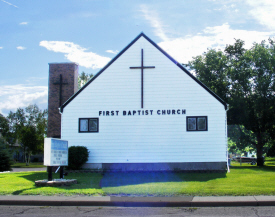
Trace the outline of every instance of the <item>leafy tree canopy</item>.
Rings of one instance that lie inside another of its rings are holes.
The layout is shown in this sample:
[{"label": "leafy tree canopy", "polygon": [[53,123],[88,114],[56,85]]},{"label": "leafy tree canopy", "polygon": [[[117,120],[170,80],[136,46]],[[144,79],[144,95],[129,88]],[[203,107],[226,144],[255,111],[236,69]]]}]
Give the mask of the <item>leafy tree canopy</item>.
[{"label": "leafy tree canopy", "polygon": [[12,134],[14,139],[20,142],[25,151],[26,156],[25,159],[28,166],[30,159],[31,155],[43,150],[44,138],[46,136],[47,128],[47,110],[43,111],[39,109],[37,105],[30,105],[24,109],[19,108],[14,112],[10,111],[10,112],[7,118],[9,121],[9,129]]},{"label": "leafy tree canopy", "polygon": [[0,132],[5,139],[8,134],[9,132],[9,123],[7,118],[5,117],[0,113]]},{"label": "leafy tree canopy", "polygon": [[275,139],[275,84],[274,80],[275,76],[274,68],[275,64],[275,50],[274,41],[269,38],[269,42],[263,41],[260,43],[256,43],[249,49],[244,49],[244,41],[236,40],[234,44],[226,46],[225,51],[218,51],[211,49],[206,52],[202,55],[195,57],[188,65],[191,69],[195,71],[197,78],[200,80],[214,92],[229,104],[228,119],[228,124],[233,125],[240,125],[253,134],[249,142],[255,146],[257,150],[257,166],[263,166],[263,146],[270,141]]},{"label": "leafy tree canopy", "polygon": [[0,137],[0,172],[5,171],[9,171],[11,170],[11,166],[13,162],[12,163],[12,158],[10,152],[8,150],[8,145],[4,140],[4,139]]},{"label": "leafy tree canopy", "polygon": [[89,79],[90,80],[93,76],[93,74],[86,74],[84,71],[79,75],[78,80],[78,87],[79,89],[87,83]]}]

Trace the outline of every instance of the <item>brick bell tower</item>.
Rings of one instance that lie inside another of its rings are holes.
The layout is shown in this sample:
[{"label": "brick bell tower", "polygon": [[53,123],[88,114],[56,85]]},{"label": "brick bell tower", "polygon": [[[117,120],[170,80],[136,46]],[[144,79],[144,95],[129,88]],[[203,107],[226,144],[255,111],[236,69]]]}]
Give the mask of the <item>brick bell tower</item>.
[{"label": "brick bell tower", "polygon": [[57,138],[61,138],[61,115],[59,112],[59,107],[67,101],[78,89],[78,65],[75,63],[49,63],[49,72],[48,95],[48,126],[47,137]]}]

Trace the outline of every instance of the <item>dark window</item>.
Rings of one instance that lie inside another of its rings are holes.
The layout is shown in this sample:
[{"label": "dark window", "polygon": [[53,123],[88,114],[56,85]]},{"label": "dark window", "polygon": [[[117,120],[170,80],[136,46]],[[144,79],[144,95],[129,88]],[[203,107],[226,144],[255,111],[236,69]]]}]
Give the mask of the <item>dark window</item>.
[{"label": "dark window", "polygon": [[193,116],[191,117],[187,117],[187,131],[207,131],[208,129],[207,124],[208,126],[207,120],[207,116]]},{"label": "dark window", "polygon": [[98,118],[79,118],[79,133],[94,132],[98,132],[99,130],[98,122]]}]

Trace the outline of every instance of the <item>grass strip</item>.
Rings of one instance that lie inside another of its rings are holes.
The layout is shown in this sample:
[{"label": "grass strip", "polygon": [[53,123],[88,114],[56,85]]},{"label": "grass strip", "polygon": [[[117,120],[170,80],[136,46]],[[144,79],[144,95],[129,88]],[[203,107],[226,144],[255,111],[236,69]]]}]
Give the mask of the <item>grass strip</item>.
[{"label": "grass strip", "polygon": [[[38,180],[42,180],[47,179],[48,175],[47,172],[17,172],[13,173],[0,173],[0,195],[63,195],[67,196],[76,195],[103,195],[104,193],[100,188],[99,183],[103,175],[95,173],[91,173],[88,175],[84,173],[72,173],[65,177],[67,179],[77,179],[78,183],[70,186],[54,187],[36,187],[34,182]],[[59,174],[53,173],[53,179],[59,179]]]},{"label": "grass strip", "polygon": [[40,162],[34,163],[30,163],[29,166],[26,166],[26,163],[18,163],[20,162],[12,164],[12,167],[15,168],[40,168],[47,167],[43,165],[44,164]]},{"label": "grass strip", "polygon": [[[236,166],[232,167],[230,173],[189,173],[155,172],[145,172],[141,173],[137,172],[121,173],[123,172],[111,173],[105,173],[103,176],[98,173],[71,173],[64,178],[69,179],[77,179],[78,183],[67,187],[36,187],[33,181],[47,179],[47,172],[27,172],[5,173],[0,173],[0,194],[3,195],[90,195],[116,195],[147,196],[185,196],[189,195],[194,196],[221,196],[228,195],[235,196],[258,195],[275,195],[275,167],[271,166],[259,167],[248,165],[246,166]],[[53,174],[54,178],[58,178],[58,174]]]},{"label": "grass strip", "polygon": [[236,196],[261,195],[275,195],[275,172],[274,167],[266,167],[260,168],[256,167],[245,166],[241,167],[232,168],[230,173],[223,174],[219,173],[154,173],[129,173],[123,174],[115,173],[105,174],[102,180],[102,190],[108,195],[128,195],[151,196],[185,196],[189,195],[194,196],[223,196],[227,195]]}]

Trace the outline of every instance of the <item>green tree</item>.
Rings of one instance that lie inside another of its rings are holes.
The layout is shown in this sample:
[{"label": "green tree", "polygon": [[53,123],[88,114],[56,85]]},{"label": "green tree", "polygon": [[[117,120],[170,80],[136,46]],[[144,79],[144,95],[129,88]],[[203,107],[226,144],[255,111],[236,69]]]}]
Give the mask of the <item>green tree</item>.
[{"label": "green tree", "polygon": [[12,136],[9,131],[9,122],[7,118],[5,117],[0,113],[0,133],[2,136],[6,141],[6,142],[11,143],[12,143],[12,139],[11,136]]},{"label": "green tree", "polygon": [[90,80],[93,76],[93,74],[87,74],[83,71],[78,77],[78,89],[79,89],[87,83],[89,79]]},{"label": "green tree", "polygon": [[256,139],[255,144],[257,151],[257,165],[262,166],[263,164],[263,146],[274,137],[275,119],[274,104],[275,106],[275,99],[274,95],[275,91],[275,86],[274,82],[275,74],[274,70],[275,62],[275,51],[274,42],[270,39],[268,44],[264,41],[259,44],[255,43],[251,49],[247,50],[243,48],[245,42],[237,40],[235,44],[228,46],[225,50],[229,60],[229,71],[231,82],[232,109],[229,110],[229,121],[243,125],[247,130],[252,131]]},{"label": "green tree", "polygon": [[273,141],[269,141],[269,143],[265,146],[267,149],[267,153],[265,154],[269,157],[275,157],[275,140],[271,140]]},{"label": "green tree", "polygon": [[188,66],[193,70],[194,70],[196,77],[203,83],[220,97],[227,102],[228,102],[228,94],[230,86],[230,81],[228,77],[228,61],[227,57],[222,51],[218,51],[211,49],[201,55],[193,58],[193,61],[189,62]]},{"label": "green tree", "polygon": [[199,79],[230,105],[228,113],[228,125],[242,125],[248,132],[252,132],[250,141],[255,147],[257,151],[257,166],[263,166],[263,147],[268,142],[275,139],[275,114],[274,110],[275,102],[275,84],[274,80],[275,76],[274,68],[275,64],[275,48],[273,40],[270,39],[268,43],[263,40],[260,44],[256,43],[249,49],[244,49],[244,41],[236,40],[235,44],[226,46],[224,52],[212,50],[209,50],[201,56],[195,57],[193,61],[189,62],[190,68],[194,70]]},{"label": "green tree", "polygon": [[31,155],[39,152],[43,151],[43,145],[47,130],[47,110],[43,111],[39,109],[37,105],[30,105],[24,109],[18,108],[15,113],[11,111],[8,116],[9,123],[10,127],[10,131],[13,135],[13,138],[21,143],[23,149],[25,154],[26,165],[29,165]]},{"label": "green tree", "polygon": [[0,137],[0,172],[5,171],[9,171],[11,170],[11,166],[13,162],[12,163],[12,158],[10,153],[8,149],[8,145],[4,140],[4,139]]},{"label": "green tree", "polygon": [[[256,138],[253,132],[246,129],[244,126],[240,125],[229,125],[228,128],[228,136],[231,141],[235,144],[235,153],[241,154],[245,152],[251,151],[255,151],[256,149]],[[232,147],[231,150],[233,149]]]},{"label": "green tree", "polygon": [[5,118],[0,112],[0,132],[3,134],[1,135],[5,137],[9,131],[9,126],[7,118]]},{"label": "green tree", "polygon": [[234,154],[240,154],[241,153],[238,149],[236,143],[229,138],[228,139],[228,152]]},{"label": "green tree", "polygon": [[35,127],[32,125],[25,125],[27,126],[23,126],[20,132],[19,139],[20,141],[23,145],[25,149],[25,157],[26,165],[29,165],[31,156],[34,153],[38,153],[36,152],[42,151],[42,144],[40,140],[39,142],[39,136],[40,136],[37,132]]}]

